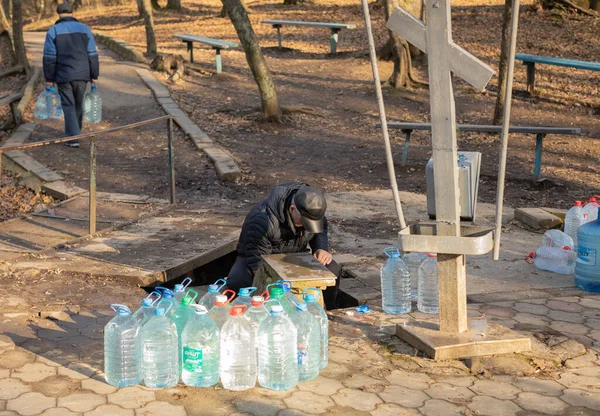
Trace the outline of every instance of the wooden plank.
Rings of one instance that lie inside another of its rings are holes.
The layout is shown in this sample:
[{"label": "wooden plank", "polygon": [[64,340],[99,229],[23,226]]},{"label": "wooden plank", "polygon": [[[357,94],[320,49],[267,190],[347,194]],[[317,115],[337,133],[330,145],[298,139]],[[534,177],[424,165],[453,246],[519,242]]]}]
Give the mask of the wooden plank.
[{"label": "wooden plank", "polygon": [[[537,134],[552,134],[575,135],[581,135],[581,128],[547,127],[525,126],[512,126],[508,129],[510,133]],[[487,125],[457,124],[458,130],[466,132],[478,132],[497,133],[501,132],[502,126]],[[411,130],[431,130],[431,123],[395,122],[388,122],[388,127],[392,129]]]},{"label": "wooden plank", "polygon": [[541,63],[543,64],[559,66],[568,67],[579,69],[589,70],[596,71],[600,71],[600,62],[595,62],[574,60],[570,59],[541,56],[529,54],[516,54],[514,59],[526,62]]},{"label": "wooden plank", "polygon": [[386,24],[387,28],[397,33],[402,32],[402,36],[410,43],[425,53],[427,52],[426,28],[422,21],[421,21],[400,7],[397,7],[388,20]]},{"label": "wooden plank", "polygon": [[208,45],[213,47],[217,47],[221,49],[225,49],[238,48],[239,46],[237,43],[229,42],[217,39],[188,34],[177,34],[172,36],[183,41],[187,41],[200,43]]},{"label": "wooden plank", "polygon": [[284,26],[299,26],[322,27],[338,29],[355,29],[357,25],[353,24],[327,23],[323,22],[317,22],[297,21],[275,20],[264,20],[260,23],[268,24]]}]

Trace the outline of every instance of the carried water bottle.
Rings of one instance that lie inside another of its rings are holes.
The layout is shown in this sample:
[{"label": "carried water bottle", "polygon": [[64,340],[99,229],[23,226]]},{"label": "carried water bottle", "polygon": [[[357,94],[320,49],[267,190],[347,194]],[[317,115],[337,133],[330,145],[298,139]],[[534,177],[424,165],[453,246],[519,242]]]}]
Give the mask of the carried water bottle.
[{"label": "carried water bottle", "polygon": [[166,316],[174,303],[170,300],[162,299],[155,309],[154,314],[142,328],[141,332],[142,344],[143,372],[144,384],[150,388],[161,388],[172,387],[177,385],[179,377],[179,354],[177,330],[175,323]]},{"label": "carried water bottle", "polygon": [[582,210],[583,220],[584,224],[586,223],[595,221],[598,217],[598,208],[599,206],[597,198],[595,196],[590,198],[585,205]]},{"label": "carried water bottle", "polygon": [[572,251],[570,247],[566,246],[564,248],[547,246],[543,246],[538,248],[535,253],[530,253],[526,260],[528,263],[533,264],[539,269],[561,274],[569,275],[574,273],[576,260],[576,253]]},{"label": "carried water bottle", "polygon": [[182,282],[182,283],[174,285],[174,289],[173,290],[175,299],[180,303],[185,295],[186,291],[190,284],[191,284],[192,280],[190,277],[186,277]]},{"label": "carried water bottle", "polygon": [[54,87],[49,87],[49,90],[46,96],[47,98],[47,106],[48,114],[49,118],[58,119],[62,118],[63,114],[60,97],[58,93]]},{"label": "carried water bottle", "polygon": [[573,250],[574,244],[573,239],[563,232],[562,231],[553,229],[554,230],[549,230],[544,233],[542,242],[542,246],[558,247],[559,248],[568,247]]},{"label": "carried water bottle", "polygon": [[570,208],[565,217],[565,221],[564,230],[565,234],[572,238],[573,242],[573,248],[576,252],[578,243],[577,240],[577,231],[580,226],[584,223],[582,201],[575,201],[574,206]]},{"label": "carried water bottle", "polygon": [[154,288],[154,289],[160,292],[164,300],[169,300],[173,306],[168,310],[167,315],[168,318],[172,318],[172,316],[179,306],[179,302],[175,297],[174,292],[170,289],[160,286],[158,286]]},{"label": "carried water bottle", "polygon": [[101,94],[99,93],[95,84],[92,84],[90,92],[86,93],[84,100],[84,121],[90,123],[99,123],[102,119],[102,101]]},{"label": "carried water bottle", "polygon": [[430,314],[437,314],[439,309],[438,298],[438,277],[437,254],[433,253],[426,253],[427,258],[421,265],[418,272],[419,277],[418,288],[418,296],[417,307],[419,312]]},{"label": "carried water bottle", "polygon": [[[595,221],[587,223],[581,226],[578,231],[578,248],[575,272],[575,284],[581,289],[590,292],[600,292],[600,219],[597,218]],[[600,218],[600,207],[596,216]]]},{"label": "carried water bottle", "polygon": [[[222,328],[226,320],[228,319],[231,307],[231,301],[235,295],[235,291],[227,289],[222,295],[216,296],[213,308],[209,311],[209,315],[215,322],[219,328]],[[229,293],[229,297],[225,294]]]},{"label": "carried water bottle", "polygon": [[226,283],[225,279],[218,279],[215,283],[208,286],[208,291],[198,302],[198,304],[205,307],[209,312],[214,305],[215,297],[220,294],[220,292]]},{"label": "carried water bottle", "polygon": [[[192,310],[191,305],[198,295],[197,291],[190,289],[183,298],[178,308],[173,315],[171,319],[175,324],[177,329],[178,341],[178,346],[181,358],[181,340],[181,335],[193,311]],[[179,359],[179,374],[181,374],[181,365],[182,361]]]},{"label": "carried water bottle", "polygon": [[418,297],[418,270],[420,266],[427,257],[425,253],[419,252],[410,252],[404,254],[401,258],[407,266],[409,271],[410,279],[411,301],[417,301]]},{"label": "carried water bottle", "polygon": [[250,322],[254,330],[256,335],[258,335],[257,331],[260,324],[268,315],[268,313],[264,306],[265,299],[261,296],[253,296],[252,298],[251,305],[246,311],[244,315]]},{"label": "carried water bottle", "polygon": [[299,380],[299,373],[297,343],[297,329],[293,322],[285,313],[282,304],[272,299],[267,302],[277,302],[269,308],[271,314],[261,322],[258,331],[258,380],[261,387],[274,390],[287,390],[295,386]]},{"label": "carried water bottle", "polygon": [[397,247],[389,247],[383,250],[388,258],[381,268],[380,272],[382,296],[382,308],[386,313],[393,314],[402,314],[411,312],[411,288],[410,275],[408,267],[400,257],[399,251]]},{"label": "carried water bottle", "polygon": [[285,291],[283,283],[273,283],[266,286],[268,287],[266,289],[269,295],[269,299],[277,300],[281,304],[285,312],[289,317],[295,313],[295,306],[285,295]]},{"label": "carried water bottle", "polygon": [[116,304],[110,306],[117,314],[114,318],[110,320],[104,329],[104,367],[105,379],[108,384],[119,387],[132,386],[141,383],[143,377],[142,368],[142,359],[141,326],[133,316],[127,306]]},{"label": "carried water bottle", "polygon": [[317,303],[319,298],[321,295],[321,291],[316,288],[305,288],[303,292],[303,299],[307,305],[308,312],[314,316],[319,321],[321,342],[320,343],[320,369],[326,368],[328,364],[328,319],[327,314],[321,305]]},{"label": "carried water bottle", "polygon": [[142,300],[141,306],[133,315],[137,322],[142,326],[146,323],[151,316],[153,316],[154,308],[157,303],[161,298],[161,294],[156,291],[152,291],[147,297]]},{"label": "carried water bottle", "polygon": [[241,288],[238,293],[238,296],[233,301],[231,304],[232,306],[239,305],[243,304],[249,307],[251,303],[252,299],[252,293],[256,292],[257,287],[247,287],[245,288]]},{"label": "carried water bottle", "polygon": [[256,340],[254,332],[250,322],[243,315],[247,308],[245,305],[236,305],[230,309],[230,316],[223,326],[220,335],[220,376],[222,385],[225,389],[238,391],[252,388],[255,386],[257,375],[257,355],[249,352],[256,350]]},{"label": "carried water bottle", "polygon": [[307,304],[298,302],[296,305],[297,312],[291,318],[297,330],[297,361],[300,381],[306,381],[315,379],[319,374],[321,356],[320,358],[321,340],[320,325],[318,319],[308,312]]},{"label": "carried water bottle", "polygon": [[182,353],[181,357],[182,365],[182,372],[181,376],[183,383],[189,386],[202,387],[209,387],[214,385],[218,382],[219,378],[220,348],[219,341],[220,330],[214,321],[208,316],[208,312],[204,306],[196,305],[192,305],[193,312],[186,325],[181,335]]},{"label": "carried water bottle", "polygon": [[45,89],[38,97],[34,111],[34,116],[39,119],[44,120],[49,118],[48,103],[48,98],[47,96],[50,91],[51,87],[46,87]]}]

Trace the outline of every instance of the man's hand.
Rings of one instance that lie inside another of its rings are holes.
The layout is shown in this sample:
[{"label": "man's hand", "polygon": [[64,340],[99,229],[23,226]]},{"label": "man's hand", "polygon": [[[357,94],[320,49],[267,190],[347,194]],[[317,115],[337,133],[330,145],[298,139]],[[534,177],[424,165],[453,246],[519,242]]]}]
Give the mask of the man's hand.
[{"label": "man's hand", "polygon": [[54,83],[52,82],[46,82],[46,86],[49,87],[53,87],[54,85]]},{"label": "man's hand", "polygon": [[332,261],[332,255],[328,252],[322,249],[319,249],[315,251],[314,255],[317,260],[323,265],[327,265],[331,263]]},{"label": "man's hand", "polygon": [[92,79],[91,82],[92,85],[95,85],[97,81],[98,80]]}]

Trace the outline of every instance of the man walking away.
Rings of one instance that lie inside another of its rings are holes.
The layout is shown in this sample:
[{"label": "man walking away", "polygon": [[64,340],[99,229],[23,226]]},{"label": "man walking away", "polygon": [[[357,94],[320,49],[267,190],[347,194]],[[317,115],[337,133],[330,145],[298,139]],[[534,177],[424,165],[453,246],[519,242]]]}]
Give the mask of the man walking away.
[{"label": "man walking away", "polygon": [[[44,75],[48,86],[57,85],[64,115],[66,137],[80,135],[82,126],[84,98],[89,80],[94,84],[99,75],[99,60],[95,40],[91,31],[86,25],[79,22],[72,16],[73,6],[67,2],[57,5],[57,12],[60,18],[47,32],[44,46],[43,61]],[[66,143],[69,147],[80,147],[77,139]]]}]

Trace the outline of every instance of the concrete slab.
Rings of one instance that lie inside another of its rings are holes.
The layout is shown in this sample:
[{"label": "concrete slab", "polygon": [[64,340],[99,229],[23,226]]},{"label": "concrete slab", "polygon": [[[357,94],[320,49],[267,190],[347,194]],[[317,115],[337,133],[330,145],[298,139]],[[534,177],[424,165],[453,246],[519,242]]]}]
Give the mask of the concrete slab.
[{"label": "concrete slab", "polygon": [[88,191],[86,190],[70,184],[63,181],[55,181],[43,184],[41,190],[56,199],[61,200],[66,200],[85,193]]},{"label": "concrete slab", "polygon": [[242,175],[241,171],[230,155],[225,152],[221,147],[205,147],[203,150],[211,160],[215,166],[215,168],[220,179],[224,181],[232,181],[238,178]]},{"label": "concrete slab", "polygon": [[535,229],[547,230],[559,226],[563,222],[560,218],[540,208],[519,208],[515,210],[515,219]]}]

